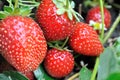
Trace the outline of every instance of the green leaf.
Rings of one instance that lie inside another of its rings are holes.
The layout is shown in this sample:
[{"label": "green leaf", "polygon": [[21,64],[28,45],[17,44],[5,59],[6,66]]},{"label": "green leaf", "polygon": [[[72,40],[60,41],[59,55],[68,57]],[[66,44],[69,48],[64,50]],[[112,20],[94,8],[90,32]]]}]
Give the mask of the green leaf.
[{"label": "green leaf", "polygon": [[63,7],[62,9],[58,9],[57,12],[58,15],[64,14],[65,13],[65,9]]},{"label": "green leaf", "polygon": [[71,1],[71,7],[74,8],[75,8],[75,4],[74,1]]},{"label": "green leaf", "polygon": [[113,49],[114,48],[107,47],[109,48],[106,48],[102,54],[100,56],[100,62],[98,72],[97,80],[106,80],[107,77],[113,73],[119,73],[120,71],[120,64],[119,64],[115,55],[115,53]]},{"label": "green leaf", "polygon": [[116,56],[119,57],[120,57],[120,44],[115,47],[116,49]]},{"label": "green leaf", "polygon": [[0,80],[28,80],[25,76],[20,73],[16,71],[6,71],[0,74]]},{"label": "green leaf", "polygon": [[66,0],[56,0],[59,2],[64,2]]},{"label": "green leaf", "polygon": [[7,75],[1,74],[0,75],[0,80],[10,80],[9,77],[5,76]]},{"label": "green leaf", "polygon": [[120,52],[120,48],[119,50],[120,44],[120,37],[118,37],[114,44],[114,48],[115,47],[117,51],[115,52]]},{"label": "green leaf", "polygon": [[28,14],[32,11],[31,10],[27,10],[21,13],[22,16],[29,16],[31,14]]},{"label": "green leaf", "polygon": [[114,73],[110,75],[109,75],[106,80],[120,80],[120,73]]},{"label": "green leaf", "polygon": [[53,0],[53,2],[56,6],[58,9],[64,8],[64,3],[61,2],[56,0]]},{"label": "green leaf", "polygon": [[43,66],[41,65],[40,65],[37,70],[34,71],[35,76],[37,79],[38,80],[55,80],[55,79],[48,75],[44,70]]},{"label": "green leaf", "polygon": [[11,78],[11,80],[28,80],[28,78],[27,78],[23,75],[20,73],[16,71],[7,71],[3,72],[4,76],[5,74],[6,76]]},{"label": "green leaf", "polygon": [[120,37],[118,37],[117,39],[117,43],[118,41],[120,44]]},{"label": "green leaf", "polygon": [[92,71],[91,71],[85,67],[82,67],[82,68],[79,73],[80,74],[79,79],[80,80],[90,80],[92,73]]},{"label": "green leaf", "polygon": [[8,2],[10,7],[13,7],[12,0],[7,0],[7,2]]},{"label": "green leaf", "polygon": [[115,51],[116,53],[116,57],[119,58],[120,58],[120,37],[118,37],[114,44]]},{"label": "green leaf", "polygon": [[110,48],[106,48],[102,54],[100,56],[100,62],[98,71],[98,75],[97,80],[104,80],[108,75],[110,71],[109,72],[111,61],[113,56],[113,52]]},{"label": "green leaf", "polygon": [[7,13],[12,13],[13,12],[13,8],[12,8],[8,6],[4,6],[4,11],[9,12]]},{"label": "green leaf", "polygon": [[20,10],[20,15],[25,16],[29,16],[29,15],[31,11],[31,8],[30,10],[31,7],[22,7]]},{"label": "green leaf", "polygon": [[74,19],[73,18],[73,16],[71,12],[71,11],[68,10],[67,13],[70,20]]},{"label": "green leaf", "polygon": [[2,19],[6,17],[7,15],[5,12],[1,11],[0,12],[0,19]]}]

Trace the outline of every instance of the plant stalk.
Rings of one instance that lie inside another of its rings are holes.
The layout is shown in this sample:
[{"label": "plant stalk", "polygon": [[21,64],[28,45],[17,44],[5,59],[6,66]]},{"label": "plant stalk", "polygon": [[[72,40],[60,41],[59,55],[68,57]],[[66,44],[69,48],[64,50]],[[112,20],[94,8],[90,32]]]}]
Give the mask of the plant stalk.
[{"label": "plant stalk", "polygon": [[[102,21],[102,31],[100,35],[100,37],[102,41],[103,44],[104,32],[104,26],[105,28],[104,23],[104,13],[103,0],[99,0],[100,4],[101,15]],[[93,71],[91,77],[91,79],[89,80],[95,80],[98,69],[99,63],[99,56],[97,56],[96,60]]]},{"label": "plant stalk", "polygon": [[[120,14],[119,14],[112,26],[107,35],[103,40],[103,43],[104,45],[107,40],[111,35],[119,23],[120,21]],[[95,79],[97,72],[99,64],[99,55],[96,59],[96,60],[93,72],[90,80],[95,80]]]},{"label": "plant stalk", "polygon": [[18,0],[15,0],[15,3],[14,8],[17,8],[18,6]]},{"label": "plant stalk", "polygon": [[100,7],[101,13],[102,25],[102,29],[100,37],[102,41],[104,37],[104,26],[105,28],[104,21],[104,9],[103,4],[103,0],[99,0],[100,2]]},{"label": "plant stalk", "polygon": [[65,48],[64,47],[68,41],[69,39],[69,37],[67,37],[61,47],[61,48]]},{"label": "plant stalk", "polygon": [[120,21],[120,13],[118,16],[111,27],[111,28],[106,36],[103,40],[103,44],[106,43],[106,42],[113,32],[119,23]]},{"label": "plant stalk", "polygon": [[79,72],[75,74],[68,79],[66,80],[73,80],[77,77],[79,76]]},{"label": "plant stalk", "polygon": [[91,79],[89,80],[95,80],[98,69],[99,63],[99,55],[96,59],[96,60],[93,72],[92,73]]}]

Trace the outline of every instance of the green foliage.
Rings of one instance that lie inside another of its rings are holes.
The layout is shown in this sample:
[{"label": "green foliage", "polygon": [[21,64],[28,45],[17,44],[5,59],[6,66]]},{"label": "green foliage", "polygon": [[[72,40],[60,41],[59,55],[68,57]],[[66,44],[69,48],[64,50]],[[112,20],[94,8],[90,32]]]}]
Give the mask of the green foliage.
[{"label": "green foliage", "polygon": [[39,5],[39,3],[34,1],[30,1],[26,0],[27,1],[23,0],[25,1],[21,0],[19,0],[19,2],[17,6],[16,7],[12,4],[15,4],[15,1],[13,0],[7,0],[7,1],[9,5],[6,6],[6,4],[3,8],[3,11],[0,11],[0,19],[3,19],[7,17],[8,16],[13,16],[17,15],[20,16],[18,15],[23,16],[30,16],[31,14],[32,9],[37,6]]},{"label": "green foliage", "polygon": [[28,80],[25,76],[18,72],[14,71],[6,71],[0,74],[0,80]]},{"label": "green foliage", "polygon": [[9,12],[7,13],[12,13],[13,12],[13,8],[9,6],[4,6],[4,11]]},{"label": "green foliage", "polygon": [[106,80],[120,80],[120,72],[118,73],[114,73],[109,75]]},{"label": "green foliage", "polygon": [[114,48],[117,54],[115,55],[119,57],[120,56],[119,52],[120,54],[120,38],[119,36],[114,44],[114,47],[116,48]]},{"label": "green foliage", "polygon": [[80,21],[78,17],[82,18],[82,17],[79,13],[74,10],[75,6],[75,3],[73,1],[67,0],[53,0],[53,2],[56,6],[58,8],[57,13],[59,15],[61,15],[65,13],[66,12],[69,19],[72,20],[73,19],[73,15],[75,17],[77,21]]},{"label": "green foliage", "polygon": [[37,79],[38,80],[55,80],[55,79],[48,75],[45,71],[45,70],[42,65],[40,65],[37,70],[34,71],[35,76]]},{"label": "green foliage", "polygon": [[0,80],[10,80],[9,77],[8,77],[4,74],[0,74]]},{"label": "green foliage", "polygon": [[2,19],[6,17],[7,15],[8,14],[1,11],[0,12],[0,19]]},{"label": "green foliage", "polygon": [[25,6],[27,7],[21,7],[20,14],[20,15],[24,16],[28,15],[26,16],[29,16],[31,11],[30,8],[31,7],[29,7]]},{"label": "green foliage", "polygon": [[120,79],[118,75],[115,75],[116,74],[120,74],[120,65],[116,56],[116,53],[114,48],[111,48],[109,47],[105,49],[103,53],[104,54],[101,54],[100,58],[100,62],[98,72],[97,80],[113,80],[113,79],[109,79],[112,77],[113,77],[114,74],[114,78],[115,76],[117,79],[114,79],[115,80],[119,80],[118,79],[119,78]]},{"label": "green foliage", "polygon": [[91,71],[85,67],[82,67],[82,68],[79,73],[80,77],[79,75],[79,80],[90,80],[92,72],[93,71]]}]

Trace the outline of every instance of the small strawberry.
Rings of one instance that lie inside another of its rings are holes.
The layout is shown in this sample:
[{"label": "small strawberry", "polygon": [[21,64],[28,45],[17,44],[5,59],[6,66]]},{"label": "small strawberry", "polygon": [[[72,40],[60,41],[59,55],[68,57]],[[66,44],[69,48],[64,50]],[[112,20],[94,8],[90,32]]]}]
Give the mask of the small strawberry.
[{"label": "small strawberry", "polygon": [[76,23],[75,27],[76,25],[76,29],[75,30],[70,37],[69,41],[70,45],[74,51],[76,51],[78,53],[85,55],[92,56],[96,56],[101,55],[99,54],[103,52],[103,47],[95,30],[92,30],[94,29],[87,24],[81,22],[77,22],[79,23]]},{"label": "small strawberry", "polygon": [[[100,23],[102,23],[101,12],[100,7],[98,6],[96,7],[94,7],[89,10],[86,17],[86,22],[89,23],[91,22],[89,21],[94,21],[94,22],[102,24]],[[109,11],[104,7],[104,23],[106,28],[109,28],[111,23],[111,15]]]},{"label": "small strawberry", "polygon": [[69,0],[42,0],[38,8],[36,13],[36,17],[42,28],[45,36],[48,41],[62,40],[69,36],[70,36],[71,32],[72,32],[74,27],[73,28],[73,24],[75,23],[75,16],[78,19],[76,16],[76,12],[73,10],[74,6],[74,2],[73,1],[69,2]]},{"label": "small strawberry", "polygon": [[67,51],[63,50],[59,50],[54,48],[50,50],[49,49],[45,58],[44,65],[46,70],[52,77],[61,78],[66,76],[73,70],[74,64],[74,59],[72,55],[72,54]]}]

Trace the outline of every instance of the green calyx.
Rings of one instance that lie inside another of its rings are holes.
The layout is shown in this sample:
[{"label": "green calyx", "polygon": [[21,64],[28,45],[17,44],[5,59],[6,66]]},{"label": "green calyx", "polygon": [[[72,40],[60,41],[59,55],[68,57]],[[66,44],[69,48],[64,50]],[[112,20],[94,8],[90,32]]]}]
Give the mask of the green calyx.
[{"label": "green calyx", "polygon": [[69,37],[68,37],[64,40],[53,41],[46,43],[48,44],[50,48],[55,48],[59,50],[65,50],[71,52],[73,51],[71,49],[70,51],[66,45],[68,41]]},{"label": "green calyx", "polygon": [[57,13],[59,15],[61,15],[65,13],[66,12],[68,16],[68,17],[71,21],[73,19],[73,15],[75,17],[77,21],[80,21],[79,17],[83,19],[81,15],[75,11],[74,12],[75,4],[73,1],[65,0],[53,0],[53,2],[56,6],[58,8]]},{"label": "green calyx", "polygon": [[7,17],[8,16],[17,16],[15,15],[24,16],[28,16],[32,15],[30,14],[33,8],[38,6],[38,2],[35,2],[35,0],[34,1],[30,0],[7,0],[7,1],[9,5],[6,6],[6,4],[3,8],[3,11],[0,11],[0,19],[3,19]]}]

